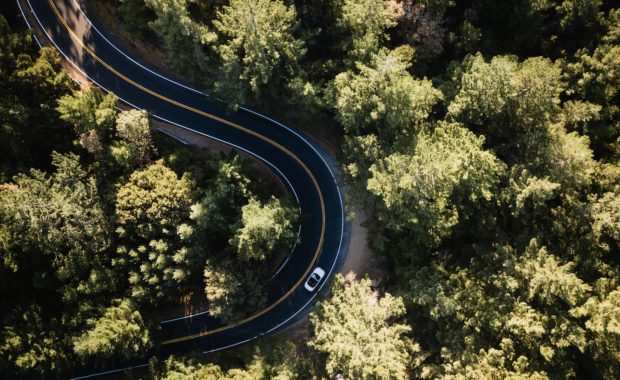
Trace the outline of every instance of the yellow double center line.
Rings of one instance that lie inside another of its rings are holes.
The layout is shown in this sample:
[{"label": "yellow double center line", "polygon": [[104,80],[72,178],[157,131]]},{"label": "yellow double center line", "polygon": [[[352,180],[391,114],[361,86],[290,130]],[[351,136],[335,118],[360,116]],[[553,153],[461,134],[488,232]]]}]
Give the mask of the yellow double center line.
[{"label": "yellow double center line", "polygon": [[57,17],[73,39],[91,56],[107,69],[118,77],[145,92],[160,99],[179,107],[212,119],[256,137],[278,148],[296,161],[310,177],[319,195],[322,216],[320,237],[315,254],[310,265],[306,270],[304,274],[284,295],[271,305],[257,313],[247,318],[232,324],[220,327],[215,329],[162,342],[161,344],[169,344],[184,341],[209,335],[223,330],[230,329],[255,319],[268,312],[287,298],[301,283],[311,270],[319,256],[324,241],[325,225],[325,209],[323,196],[317,181],[313,174],[309,169],[296,155],[280,144],[256,132],[232,122],[169,98],[149,89],[125,76],[99,57],[88,47],[84,44],[82,40],[69,26],[52,0],[48,0],[49,5],[53,10]]}]

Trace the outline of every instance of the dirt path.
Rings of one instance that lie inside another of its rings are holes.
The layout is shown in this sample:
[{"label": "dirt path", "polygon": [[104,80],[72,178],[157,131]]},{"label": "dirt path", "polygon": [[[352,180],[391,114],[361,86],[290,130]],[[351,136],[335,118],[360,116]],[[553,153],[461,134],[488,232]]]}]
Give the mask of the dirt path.
[{"label": "dirt path", "polygon": [[356,278],[361,278],[366,273],[369,262],[373,254],[367,243],[368,232],[367,228],[362,225],[368,218],[366,214],[360,210],[355,210],[355,217],[351,223],[351,239],[350,241],[346,259],[340,271],[340,273],[344,275],[346,279],[350,281]]}]

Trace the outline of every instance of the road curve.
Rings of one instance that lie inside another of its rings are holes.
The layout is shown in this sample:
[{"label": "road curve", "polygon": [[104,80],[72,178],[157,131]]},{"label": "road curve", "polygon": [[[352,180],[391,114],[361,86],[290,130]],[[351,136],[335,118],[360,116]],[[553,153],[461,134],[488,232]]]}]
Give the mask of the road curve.
[{"label": "road curve", "polygon": [[324,268],[330,276],[342,259],[346,238],[342,191],[337,182],[337,172],[333,160],[308,137],[268,117],[244,108],[231,114],[224,104],[184,84],[171,79],[146,64],[140,62],[121,47],[93,21],[89,20],[75,0],[24,0],[28,8],[21,10],[30,12],[39,28],[70,64],[100,87],[117,95],[122,102],[135,108],[148,110],[153,117],[208,137],[250,154],[265,163],[282,179],[297,202],[304,218],[300,231],[300,240],[279,272],[268,284],[268,301],[264,310],[257,310],[251,317],[234,324],[226,325],[205,313],[180,318],[161,325],[161,343],[154,354],[164,354],[194,350],[210,352],[233,347],[278,330],[307,313],[312,301],[328,281],[323,281],[315,292],[304,290],[303,283],[312,269],[317,266]]}]

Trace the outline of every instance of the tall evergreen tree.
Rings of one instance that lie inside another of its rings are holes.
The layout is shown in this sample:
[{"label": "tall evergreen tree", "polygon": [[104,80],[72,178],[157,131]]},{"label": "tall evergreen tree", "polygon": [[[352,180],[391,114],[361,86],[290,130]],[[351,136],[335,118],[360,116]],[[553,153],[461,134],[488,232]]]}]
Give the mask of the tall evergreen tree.
[{"label": "tall evergreen tree", "polygon": [[129,299],[115,301],[114,305],[107,308],[99,318],[89,321],[89,326],[85,332],[74,340],[73,345],[74,352],[80,357],[84,359],[104,360],[114,356],[127,360],[133,359],[140,356],[152,346],[150,335],[139,312]]},{"label": "tall evergreen tree", "polygon": [[231,0],[229,4],[223,7],[217,14],[217,19],[212,22],[222,38],[216,50],[222,62],[220,77],[215,84],[220,94],[239,104],[245,103],[248,97],[261,98],[265,92],[275,88],[297,75],[297,63],[305,53],[303,43],[293,35],[297,26],[295,7],[287,5],[280,0],[257,0],[249,2],[241,0]]},{"label": "tall evergreen tree", "polygon": [[176,173],[164,165],[161,160],[141,170],[135,171],[130,177],[127,183],[119,188],[116,198],[116,216],[118,227],[117,231],[121,240],[116,261],[117,265],[128,268],[132,297],[140,302],[155,303],[176,286],[184,282],[201,263],[202,252],[190,249],[190,241],[194,229],[188,224],[191,201],[191,185],[187,177],[179,179]]}]

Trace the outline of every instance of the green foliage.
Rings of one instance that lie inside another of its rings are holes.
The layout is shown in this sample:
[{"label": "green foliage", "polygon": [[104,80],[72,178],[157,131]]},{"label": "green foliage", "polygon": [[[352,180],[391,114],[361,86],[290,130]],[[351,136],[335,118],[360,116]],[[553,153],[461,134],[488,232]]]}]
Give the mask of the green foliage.
[{"label": "green foliage", "polygon": [[168,60],[174,69],[196,79],[200,78],[200,74],[207,71],[209,60],[204,48],[215,41],[217,37],[208,27],[201,23],[193,20],[188,9],[189,5],[195,3],[195,0],[144,0],[145,4],[156,14],[155,20],[149,22],[149,26],[162,40],[168,55]]},{"label": "green foliage", "polygon": [[[306,366],[308,361],[299,350],[300,346],[292,341],[269,341],[261,340],[253,347],[242,351],[234,360],[218,360],[218,363],[212,362],[212,358],[203,355],[187,356],[172,356],[162,363],[151,359],[150,368],[151,373],[156,379],[175,380],[187,379],[198,380],[236,380],[247,379],[268,380],[272,379],[285,380],[300,378],[312,378],[313,369]],[[229,362],[233,362],[231,366]]]},{"label": "green foliage", "polygon": [[562,17],[560,21],[560,27],[565,30],[572,29],[572,33],[595,28],[602,23],[602,13],[600,10],[603,0],[564,0],[561,4],[556,7],[558,14]]},{"label": "green foliage", "polygon": [[620,9],[610,11],[608,21],[608,32],[602,39],[602,43],[591,52],[586,49],[581,49],[576,52],[574,59],[567,63],[565,68],[566,72],[565,76],[571,85],[567,93],[599,107],[596,117],[589,117],[594,120],[579,129],[582,133],[587,133],[593,142],[593,146],[596,152],[604,157],[608,157],[612,154],[618,154],[619,150],[617,140],[620,135],[620,124],[618,123],[620,94],[620,68],[620,34],[617,26],[620,22]]},{"label": "green foliage", "polygon": [[212,22],[222,38],[215,49],[221,60],[221,73],[216,85],[216,91],[238,104],[244,104],[249,96],[260,98],[263,92],[278,87],[274,84],[295,76],[297,62],[304,54],[303,42],[295,38],[293,34],[297,26],[295,7],[284,4],[281,0],[258,0],[249,2],[241,0],[232,0],[217,13],[217,19]]},{"label": "green foliage", "polygon": [[490,200],[495,189],[506,167],[492,153],[482,149],[483,140],[457,124],[444,123],[439,125],[432,134],[423,133],[418,136],[413,155],[395,153],[379,161],[370,168],[372,176],[368,182],[368,190],[381,200],[376,216],[382,225],[393,231],[411,231],[407,234],[409,240],[429,246],[435,246],[451,234],[451,228],[459,221],[459,212],[467,212],[467,205]]},{"label": "green foliage", "polygon": [[112,93],[104,94],[103,90],[96,88],[84,89],[75,92],[71,95],[66,95],[59,99],[57,110],[60,114],[60,118],[74,126],[76,132],[80,137],[80,145],[90,153],[100,153],[110,141],[117,113],[116,107],[117,97]]},{"label": "green foliage", "polygon": [[[56,277],[64,302],[73,303],[87,294],[102,292],[111,285],[105,283],[109,276],[104,253],[110,245],[110,234],[108,221],[103,210],[94,179],[80,166],[77,155],[62,155],[53,153],[53,163],[57,171],[50,177],[37,170],[32,170],[29,176],[21,175],[14,178],[14,184],[0,193],[0,218],[3,226],[4,244],[0,248],[5,266],[18,273],[28,273],[29,268],[36,268],[41,261],[47,262]],[[49,274],[45,270],[33,272],[35,283],[48,281]]]},{"label": "green foliage", "polygon": [[349,378],[368,378],[381,379],[406,378],[410,365],[419,366],[424,357],[419,346],[410,340],[406,335],[411,331],[411,327],[395,321],[406,313],[402,299],[388,294],[380,296],[372,289],[370,280],[366,278],[358,282],[346,285],[342,275],[336,275],[332,288],[331,298],[318,303],[314,312],[310,315],[311,335],[308,345],[320,352],[327,354],[326,369],[331,378],[340,373]]},{"label": "green foliage", "polygon": [[242,207],[242,216],[235,233],[229,242],[241,261],[256,260],[265,260],[275,251],[289,248],[293,243],[296,237],[293,230],[293,225],[296,219],[296,213],[293,208],[282,206],[278,198],[272,197],[267,203],[263,204],[254,198],[250,199],[248,204]]},{"label": "green foliage", "polygon": [[57,320],[46,318],[39,305],[33,304],[28,307],[20,307],[11,312],[12,321],[8,315],[3,315],[3,326],[0,332],[0,353],[3,359],[0,365],[0,370],[4,373],[18,372],[25,373],[32,372],[49,376],[60,372],[68,367],[68,359],[64,349],[65,343],[57,331],[58,325]]},{"label": "green foliage", "polygon": [[66,72],[62,70],[60,55],[52,48],[45,48],[37,52],[33,41],[28,33],[14,33],[7,24],[4,16],[0,15],[0,86],[2,90],[0,94],[0,182],[8,181],[13,175],[33,167],[41,169],[50,167],[50,155],[53,150],[66,151],[71,145],[71,141],[74,137],[73,132],[60,121],[54,109],[58,98],[70,92],[72,84]]},{"label": "green foliage", "polygon": [[[204,270],[205,294],[209,303],[209,313],[227,323],[236,322],[261,309],[266,301],[266,294],[264,288],[261,284],[266,275],[259,266],[240,263],[232,259],[221,260],[217,262],[207,259]],[[252,290],[248,288],[247,284],[253,284]]]},{"label": "green foliage", "polygon": [[111,147],[111,153],[121,165],[131,169],[141,167],[149,163],[155,151],[152,140],[148,115],[146,111],[131,110],[122,112],[116,117],[116,134],[120,141]]},{"label": "green foliage", "polygon": [[620,242],[620,196],[616,193],[609,192],[604,194],[592,204],[591,216],[592,222],[592,227],[595,234],[601,242],[602,246],[606,251],[610,251],[617,247]]},{"label": "green foliage", "polygon": [[393,11],[386,5],[384,1],[378,0],[367,0],[359,1],[343,0],[338,21],[339,26],[350,31],[353,36],[357,37],[361,37],[367,34],[371,34],[379,36],[383,34],[387,28],[396,25],[392,19],[394,15]]},{"label": "green foliage", "polygon": [[119,188],[116,198],[116,219],[119,227],[117,231],[122,242],[118,249],[117,266],[128,266],[132,297],[143,302],[155,302],[176,286],[186,281],[193,271],[200,264],[201,252],[190,249],[189,242],[192,232],[192,227],[188,225],[191,200],[191,184],[186,177],[179,179],[176,174],[159,161],[141,170],[135,171],[129,178],[128,182]]},{"label": "green foliage", "polygon": [[443,367],[444,373],[438,376],[437,379],[448,380],[477,379],[483,378],[486,379],[541,380],[545,380],[549,378],[546,373],[532,370],[531,365],[525,356],[515,357],[514,352],[510,350],[510,340],[505,340],[502,348],[498,349],[494,348],[482,349],[477,353],[471,352],[467,352],[460,360],[447,364]]},{"label": "green foliage", "polygon": [[580,307],[572,311],[576,316],[588,318],[585,324],[588,333],[592,335],[588,341],[590,350],[605,379],[613,379],[620,376],[620,370],[618,364],[620,361],[620,290],[616,288],[603,297],[592,297]]},{"label": "green foliage", "polygon": [[[163,362],[151,361],[153,378],[273,379],[337,377],[362,378],[513,379],[620,378],[619,228],[620,144],[620,11],[614,2],[598,0],[418,0],[214,1],[113,0],[127,29],[137,41],[161,42],[173,70],[237,104],[249,102],[266,112],[277,110],[338,149],[340,143],[349,197],[368,214],[369,243],[382,263],[376,283],[401,299],[372,288],[369,279],[347,286],[339,276],[331,296],[320,303],[312,317],[309,341],[264,343],[230,354],[213,357],[173,357]],[[51,48],[37,52],[29,33],[16,33],[0,18],[0,283],[2,377],[65,377],[77,358],[85,364],[107,366],[108,360],[140,358],[149,346],[147,302],[175,301],[196,287],[204,287],[210,312],[226,322],[239,321],[262,307],[267,297],[263,286],[249,292],[246,284],[263,284],[279,254],[293,242],[296,217],[285,201],[278,201],[239,157],[214,159],[191,148],[178,149],[155,137],[164,161],[152,162],[157,156],[145,112],[116,112],[116,98],[94,89],[75,92],[58,56]],[[75,155],[78,140],[92,169],[81,165]]]},{"label": "green foliage", "polygon": [[118,8],[119,13],[123,20],[123,24],[129,33],[143,37],[147,35],[149,30],[148,23],[153,20],[153,13],[146,5],[144,0],[115,0],[119,3]]},{"label": "green foliage", "polygon": [[414,79],[407,71],[409,64],[395,51],[389,54],[382,52],[375,56],[369,66],[359,63],[355,71],[350,70],[339,74],[330,85],[331,94],[329,102],[334,105],[336,112],[336,118],[343,126],[346,133],[356,135],[368,133],[378,133],[384,143],[392,142],[397,136],[410,135],[428,118],[432,108],[442,97],[440,92],[433,88],[431,81]]},{"label": "green foliage", "polygon": [[443,15],[450,7],[455,5],[455,0],[420,0],[419,3],[423,5],[428,11],[436,15]]},{"label": "green foliage", "polygon": [[378,53],[384,41],[388,39],[386,32],[387,29],[396,25],[395,19],[397,15],[394,8],[388,6],[386,2],[382,0],[342,0],[336,6],[338,7],[336,25],[343,30],[350,36],[348,41],[343,44],[343,48],[349,57],[350,62],[349,67],[358,62],[366,64],[372,55]]},{"label": "green foliage", "polygon": [[560,94],[563,90],[561,79],[561,70],[547,59],[541,58],[531,58],[520,63],[512,56],[496,56],[488,64],[481,54],[466,57],[457,82],[458,92],[448,107],[448,117],[461,122],[467,126],[483,133],[491,138],[491,144],[510,142],[510,147],[519,148],[520,144],[527,144],[534,138],[541,138],[540,134],[544,133],[546,124],[559,112]]},{"label": "green foliage", "polygon": [[165,362],[161,368],[155,369],[151,364],[151,371],[158,373],[156,379],[167,380],[219,380],[225,378],[222,369],[217,364],[211,363],[201,363],[200,359],[182,357],[178,358],[174,356],[170,356]]},{"label": "green foliage", "polygon": [[191,218],[197,226],[196,236],[197,241],[201,241],[201,245],[206,246],[214,252],[220,252],[226,249],[228,245],[228,241],[234,233],[234,226],[241,217],[241,207],[246,204],[253,194],[250,188],[251,180],[247,175],[239,155],[229,160],[221,160],[216,163],[217,173],[206,188],[204,196],[201,201],[191,207]]},{"label": "green foliage", "polygon": [[119,300],[113,305],[105,309],[102,315],[97,319],[90,320],[88,329],[73,341],[74,352],[79,356],[86,359],[90,358],[105,359],[115,356],[128,360],[138,357],[152,346],[151,338],[140,314],[130,300]]},{"label": "green foliage", "polygon": [[553,182],[547,177],[543,178],[539,178],[531,174],[529,171],[518,166],[513,166],[510,181],[510,190],[513,201],[512,207],[514,216],[521,215],[533,214],[546,206],[546,202],[557,196],[560,184]]},{"label": "green foliage", "polygon": [[[578,318],[570,316],[583,305],[592,288],[576,275],[573,264],[564,261],[532,240],[526,249],[524,255],[517,255],[511,247],[502,247],[493,253],[481,253],[462,267],[449,262],[432,264],[417,271],[411,280],[408,300],[424,310],[425,317],[438,332],[435,337],[442,360],[441,366],[435,370],[446,375],[469,372],[468,362],[475,367],[483,364],[490,367],[479,371],[534,372],[526,369],[535,362],[534,368],[559,377],[572,375],[577,351],[583,352],[586,348],[586,331]],[[494,359],[486,365],[479,359],[492,353]],[[464,363],[459,363],[457,358],[467,358]],[[540,378],[543,373],[529,373]],[[493,370],[493,362],[498,367]]]},{"label": "green foliage", "polygon": [[347,285],[341,275],[336,275],[332,288],[331,298],[318,303],[315,310],[310,316],[310,326],[311,336],[307,345],[327,355],[326,370],[331,377],[339,373],[351,378],[365,378],[386,379],[406,377],[408,367],[412,364],[419,365],[424,357],[419,346],[411,341],[406,335],[412,327],[394,321],[405,314],[405,307],[401,298],[386,294],[381,297],[372,289],[370,280],[366,279]]}]

